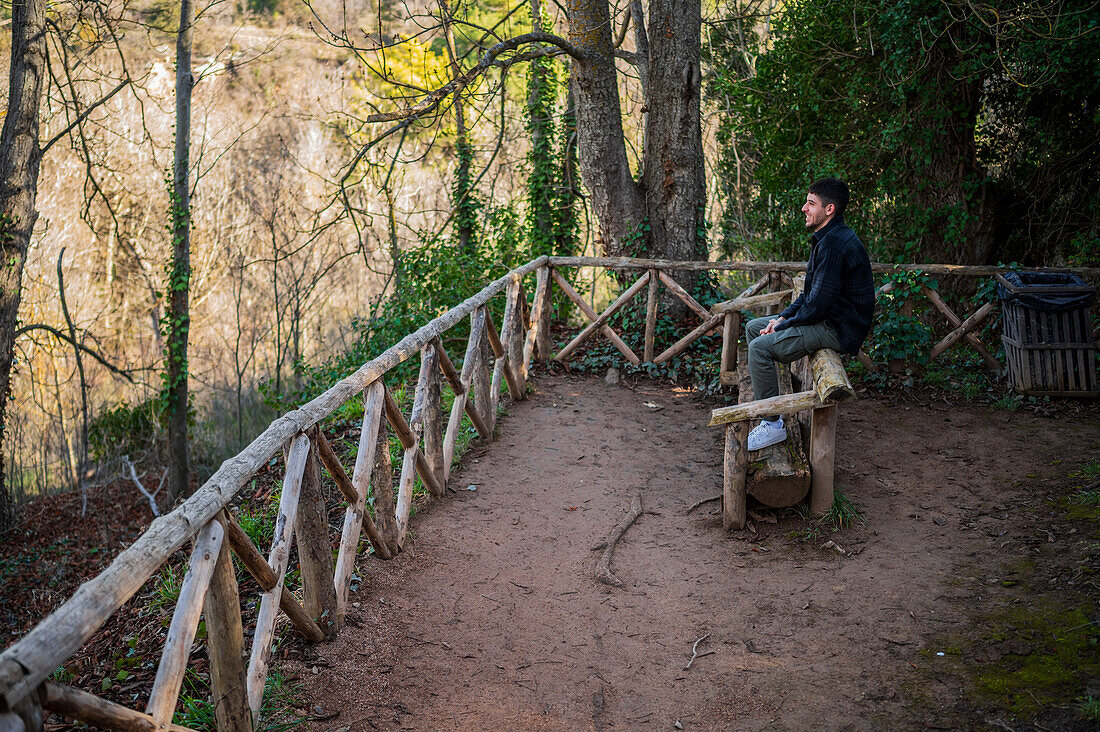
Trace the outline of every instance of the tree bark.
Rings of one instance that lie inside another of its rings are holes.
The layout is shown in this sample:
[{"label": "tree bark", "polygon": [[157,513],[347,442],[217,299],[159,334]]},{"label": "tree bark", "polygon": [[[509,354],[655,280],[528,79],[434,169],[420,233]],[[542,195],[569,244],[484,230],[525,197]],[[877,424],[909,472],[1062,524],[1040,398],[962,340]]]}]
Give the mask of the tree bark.
[{"label": "tree bark", "polygon": [[[699,0],[651,0],[649,4],[649,47],[645,165],[642,179],[654,247],[662,257],[676,261],[706,259],[705,241],[701,235],[704,229],[705,199],[704,171],[700,113],[701,96],[700,47],[701,19]],[[692,290],[689,272],[673,272],[673,277],[688,290]]]},{"label": "tree bark", "polygon": [[591,194],[591,204],[599,224],[598,240],[605,254],[616,256],[642,255],[647,249],[643,227],[646,219],[645,198],[632,176],[627,157],[621,116],[617,74],[614,60],[609,10],[607,0],[568,0],[569,40],[582,54],[585,61],[572,61],[571,90],[574,98],[578,141],[578,158],[582,177]]},{"label": "tree bark", "polygon": [[[705,259],[706,251],[703,230],[705,194],[700,112],[700,56],[701,8],[699,0],[651,0],[647,30],[640,17],[635,18],[638,67],[644,89],[646,120],[640,181],[635,181],[628,164],[621,114],[608,3],[604,0],[568,0],[570,39],[585,59],[572,61],[571,90],[575,101],[580,169],[599,225],[599,238],[604,254],[611,256],[651,256],[676,260]],[[632,12],[640,16],[640,3],[633,3]],[[690,281],[683,281],[684,272],[676,275],[690,289]],[[680,311],[680,303],[668,303]]]},{"label": "tree bark", "polygon": [[[8,106],[0,138],[0,253],[4,266],[0,267],[0,436],[5,425],[4,415],[8,401],[23,270],[37,214],[35,204],[41,152],[39,143],[40,107],[46,70],[45,0],[25,0],[12,4],[10,68]],[[0,529],[11,524],[13,507],[6,488],[5,471],[0,450]]]},{"label": "tree bark", "polygon": [[189,255],[190,229],[189,155],[192,79],[191,67],[194,9],[191,0],[181,0],[181,13],[176,52],[176,127],[172,205],[171,209],[173,240],[173,250],[168,286],[168,307],[166,383],[166,397],[168,413],[169,475],[169,501],[190,494],[190,473],[188,431],[188,369],[189,291],[190,267]]}]

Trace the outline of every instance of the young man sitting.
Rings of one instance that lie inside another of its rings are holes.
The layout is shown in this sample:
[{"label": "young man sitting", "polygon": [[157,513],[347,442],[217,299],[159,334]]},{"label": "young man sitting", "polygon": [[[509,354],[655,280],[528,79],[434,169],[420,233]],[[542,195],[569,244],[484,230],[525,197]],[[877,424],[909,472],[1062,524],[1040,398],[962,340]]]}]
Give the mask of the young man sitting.
[{"label": "young man sitting", "polygon": [[[810,251],[803,293],[776,318],[756,318],[745,325],[751,379],[755,398],[762,399],[778,396],[778,380],[774,362],[787,364],[821,349],[830,349],[849,354],[857,353],[870,330],[875,301],[873,279],[868,255],[858,236],[844,223],[843,214],[849,200],[847,184],[836,178],[824,178],[811,185],[802,209],[807,229],[812,230]],[[788,436],[780,415],[765,419],[748,434],[747,447],[751,452],[781,442]]]}]

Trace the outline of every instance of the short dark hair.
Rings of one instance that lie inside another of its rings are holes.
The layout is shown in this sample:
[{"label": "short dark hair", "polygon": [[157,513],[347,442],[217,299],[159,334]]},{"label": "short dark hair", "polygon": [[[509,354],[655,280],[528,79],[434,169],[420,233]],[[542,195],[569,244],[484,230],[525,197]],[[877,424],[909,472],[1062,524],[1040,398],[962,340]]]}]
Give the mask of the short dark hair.
[{"label": "short dark hair", "polygon": [[809,187],[808,192],[819,197],[825,205],[834,204],[836,216],[842,214],[846,208],[849,201],[849,188],[844,181],[834,177],[826,177],[815,182]]}]

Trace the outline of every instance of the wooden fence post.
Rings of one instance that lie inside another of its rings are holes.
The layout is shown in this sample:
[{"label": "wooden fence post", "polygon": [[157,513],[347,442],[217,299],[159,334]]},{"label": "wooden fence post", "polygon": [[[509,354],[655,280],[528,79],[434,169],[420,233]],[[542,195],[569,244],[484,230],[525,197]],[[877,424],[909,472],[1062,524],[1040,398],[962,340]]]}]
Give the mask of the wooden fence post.
[{"label": "wooden fence post", "polygon": [[495,401],[492,396],[490,349],[487,332],[490,327],[485,307],[480,307],[472,313],[471,341],[477,333],[478,338],[474,344],[476,357],[472,385],[474,393],[474,405],[490,433],[482,437],[491,441],[496,419],[496,410]]},{"label": "wooden fence post", "polygon": [[542,306],[537,310],[538,326],[536,342],[536,358],[541,363],[545,363],[550,360],[551,346],[550,330],[552,322],[553,302],[553,281],[549,265],[538,269],[536,278],[541,278],[545,282]]},{"label": "wooden fence post", "polygon": [[644,350],[643,361],[652,362],[654,357],[656,324],[658,313],[658,292],[660,283],[659,272],[654,269],[649,269],[649,274],[644,343]]},{"label": "wooden fence post", "polygon": [[185,576],[181,586],[155,679],[150,695],[146,711],[152,718],[158,730],[167,730],[171,723],[210,581],[221,550],[225,532],[219,521],[211,520],[196,536]]},{"label": "wooden fence post", "polygon": [[299,560],[303,592],[303,605],[328,639],[336,633],[337,596],[333,582],[334,568],[329,532],[329,515],[321,487],[318,453],[319,431],[316,427],[310,431],[311,444],[306,463],[298,511],[296,517],[296,528]]},{"label": "wooden fence post", "polygon": [[248,697],[254,720],[258,719],[268,671],[276,621],[289,559],[295,521],[303,478],[310,447],[308,436],[300,433],[292,439],[286,462],[286,472],[280,498],[279,512],[276,521],[276,532],[267,562],[276,576],[276,586],[263,594],[256,622],[247,678]]},{"label": "wooden fence post", "polygon": [[838,407],[835,403],[813,409],[811,421],[810,452],[811,474],[812,474],[810,508],[813,516],[822,516],[832,508],[834,498],[835,437],[837,424]]},{"label": "wooden fence post", "polygon": [[379,421],[373,465],[371,466],[370,481],[374,498],[374,511],[376,524],[392,556],[396,556],[398,550],[395,502],[393,488],[393,470],[389,444],[389,430],[387,420],[383,419]]},{"label": "wooden fence post", "polygon": [[[431,493],[434,497],[442,497],[445,492],[445,482],[444,471],[445,465],[441,413],[440,358],[437,342],[425,347],[422,353],[422,364],[427,372],[422,372],[424,393],[421,417],[423,428],[424,454],[430,469],[437,479],[436,485],[427,484]],[[418,390],[422,387],[418,383]]]},{"label": "wooden fence post", "polygon": [[720,384],[724,386],[731,386],[737,384],[738,342],[741,329],[741,312],[736,312],[725,313],[725,319],[723,325],[723,338],[720,365]]},{"label": "wooden fence post", "polygon": [[[230,552],[229,542],[223,542],[207,592],[204,609],[207,627],[207,651],[210,663],[211,689],[218,732],[252,732],[253,726],[246,691],[246,670],[244,661],[243,631],[238,586]],[[217,519],[223,529],[227,528],[228,521],[224,511]]]},{"label": "wooden fence post", "polygon": [[742,421],[727,425],[725,440],[723,495],[722,507],[723,515],[723,528],[728,529],[744,529],[746,522],[747,489],[746,487],[748,462],[747,445],[748,422]]}]

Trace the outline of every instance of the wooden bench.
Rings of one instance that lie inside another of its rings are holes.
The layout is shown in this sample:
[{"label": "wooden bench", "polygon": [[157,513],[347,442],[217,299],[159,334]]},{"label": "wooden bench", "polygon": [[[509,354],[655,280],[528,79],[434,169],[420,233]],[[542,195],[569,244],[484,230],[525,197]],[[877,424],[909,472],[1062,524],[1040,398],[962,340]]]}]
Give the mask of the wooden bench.
[{"label": "wooden bench", "polygon": [[[814,516],[826,513],[832,507],[837,404],[855,397],[839,355],[834,351],[826,349],[815,352],[804,367],[796,367],[808,389],[761,400],[753,400],[713,410],[709,425],[726,425],[723,492],[723,523],[726,528],[743,528],[746,520],[746,499],[751,485],[753,495],[771,506],[785,501],[792,506],[805,496],[805,489],[800,493],[788,463],[798,463],[791,455],[797,442],[799,450],[804,438],[795,439],[791,432],[808,433],[810,507]],[[797,420],[788,420],[789,437],[787,442],[749,455],[746,445],[750,421],[774,414],[799,416]],[[753,464],[753,482],[749,481],[750,457]]]},{"label": "wooden bench", "polygon": [[[833,504],[833,475],[837,404],[855,396],[839,355],[830,349],[821,350],[788,366],[779,364],[780,395],[766,400],[755,400],[744,352],[738,357],[737,341],[741,327],[741,310],[775,307],[801,291],[802,277],[797,277],[789,289],[758,295],[764,280],[732,300],[713,306],[712,313],[725,313],[720,380],[722,385],[739,385],[739,404],[713,410],[710,425],[726,425],[723,492],[723,523],[726,528],[743,528],[745,524],[747,494],[768,506],[778,508],[793,506],[810,494],[811,511],[817,516],[827,512]],[[776,414],[798,416],[787,420],[788,440],[749,454],[746,444],[751,421]]]}]

